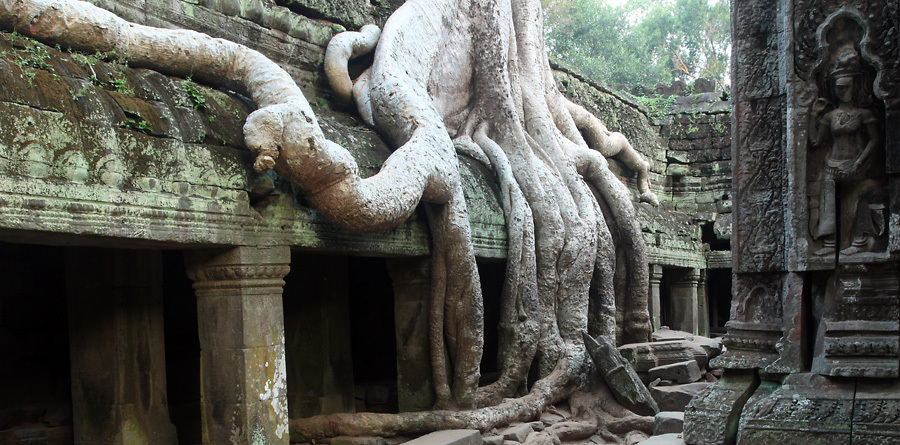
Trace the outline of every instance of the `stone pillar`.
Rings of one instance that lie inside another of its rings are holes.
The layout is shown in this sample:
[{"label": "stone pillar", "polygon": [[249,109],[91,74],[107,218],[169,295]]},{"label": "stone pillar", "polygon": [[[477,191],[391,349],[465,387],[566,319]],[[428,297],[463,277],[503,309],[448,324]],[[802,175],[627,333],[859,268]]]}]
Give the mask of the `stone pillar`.
[{"label": "stone pillar", "polygon": [[705,269],[700,269],[697,289],[698,295],[697,299],[698,321],[698,334],[707,337],[709,336],[709,318],[707,270]]},{"label": "stone pillar", "polygon": [[68,302],[74,435],[76,444],[177,444],[176,431],[169,419],[167,403],[164,340],[161,256],[159,252],[138,250],[118,250],[94,248],[66,248],[66,279]]},{"label": "stone pillar", "polygon": [[388,260],[387,265],[393,282],[397,352],[398,405],[401,412],[431,410],[435,402],[435,395],[432,383],[432,371],[428,339],[431,262],[429,258],[405,258]]},{"label": "stone pillar", "polygon": [[649,282],[650,286],[649,293],[649,311],[650,313],[652,326],[654,331],[658,330],[661,326],[661,312],[660,287],[663,274],[663,269],[661,265],[655,264],[649,265],[650,269]]},{"label": "stone pillar", "polygon": [[287,246],[267,248],[244,247],[186,252],[186,265],[198,299],[198,326],[201,350],[201,402],[203,443],[248,443],[289,444],[282,296],[283,279],[289,271],[290,251]]},{"label": "stone pillar", "polygon": [[287,359],[288,405],[292,418],[303,418],[323,414],[352,412],[354,408],[354,388],[348,282],[349,284],[347,256],[335,256],[299,254],[292,259],[292,268],[284,291],[285,343]]},{"label": "stone pillar", "polygon": [[698,335],[698,295],[699,273],[698,269],[688,269],[674,279],[670,288],[671,322],[671,328],[675,330],[679,330]]}]

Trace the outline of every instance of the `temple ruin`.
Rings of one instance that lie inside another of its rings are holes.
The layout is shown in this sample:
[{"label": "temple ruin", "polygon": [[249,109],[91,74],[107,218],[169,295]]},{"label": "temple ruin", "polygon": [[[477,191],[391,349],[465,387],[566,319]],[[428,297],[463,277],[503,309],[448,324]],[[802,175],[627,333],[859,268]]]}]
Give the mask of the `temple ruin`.
[{"label": "temple ruin", "polygon": [[[428,337],[433,237],[423,205],[396,228],[356,234],[328,222],[306,194],[274,172],[258,173],[241,130],[257,104],[230,88],[209,86],[193,72],[177,77],[128,64],[120,54],[71,51],[31,39],[0,21],[0,244],[5,280],[0,302],[0,443],[289,443],[288,420],[338,413],[405,413],[431,410],[437,401]],[[613,156],[608,167],[628,188],[646,251],[648,309],[653,331],[665,333],[664,327],[708,337],[723,337],[727,351],[708,364],[725,372],[692,399],[685,412],[684,440],[688,443],[889,443],[896,440],[900,280],[897,269],[898,217],[897,83],[900,7],[896,1],[733,1],[733,94],[710,90],[674,98],[664,110],[649,110],[555,62],[552,78],[565,97],[598,117],[612,131],[623,133],[649,165],[649,184],[660,205],[641,202],[637,174]],[[131,22],[163,28],[190,29],[254,48],[285,70],[305,94],[327,138],[349,149],[364,179],[377,173],[395,147],[351,106],[340,103],[326,79],[323,63],[328,42],[341,31],[384,22],[402,1],[166,1],[96,0],[92,3]],[[501,185],[493,172],[474,156],[460,152],[458,162],[483,300],[484,333],[480,369],[483,384],[496,380],[508,238]],[[614,343],[625,344],[626,273],[617,270]],[[348,66],[353,77],[364,71],[372,58],[365,55]],[[651,365],[634,366],[645,380]]]}]

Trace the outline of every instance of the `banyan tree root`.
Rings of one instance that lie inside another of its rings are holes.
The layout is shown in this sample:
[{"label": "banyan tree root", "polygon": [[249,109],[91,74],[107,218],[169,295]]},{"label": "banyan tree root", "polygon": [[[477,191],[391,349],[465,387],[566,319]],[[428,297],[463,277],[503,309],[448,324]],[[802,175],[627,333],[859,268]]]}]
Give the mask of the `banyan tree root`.
[{"label": "banyan tree root", "polygon": [[[599,121],[561,96],[553,80],[543,41],[542,14],[539,0],[409,0],[390,17],[381,33],[371,27],[336,38],[325,66],[340,101],[355,101],[362,117],[397,147],[376,175],[363,180],[349,151],[325,138],[308,103],[287,73],[256,51],[192,31],[159,29],[129,23],[109,13],[77,0],[0,0],[0,27],[78,50],[115,51],[130,63],[246,92],[259,105],[244,124],[245,143],[256,155],[254,166],[259,172],[270,169],[300,187],[319,212],[336,225],[352,231],[378,231],[401,224],[424,202],[433,240],[429,339],[438,411],[392,415],[345,415],[291,421],[297,437],[322,437],[338,434],[387,434],[402,427],[421,432],[459,425],[480,428],[535,416],[550,401],[562,399],[584,381],[585,357],[580,332],[588,327],[589,311],[594,310],[594,334],[616,334],[613,277],[619,248],[624,259],[628,285],[622,338],[626,341],[647,341],[650,329],[647,307],[648,273],[643,242],[627,188],[610,172],[603,154],[620,154],[631,167],[646,170],[646,164],[620,134],[608,132]],[[471,154],[493,169],[501,186],[501,200],[508,227],[508,263],[501,304],[499,378],[493,385],[478,389],[483,332],[483,306],[468,218],[456,157],[457,150]],[[353,83],[347,76],[346,60],[375,46],[373,65]],[[537,363],[540,381],[526,381],[533,362]],[[521,399],[504,400],[526,386],[533,389]],[[639,182],[642,193],[649,192],[646,174]],[[589,289],[593,276],[597,295],[592,304]]]}]

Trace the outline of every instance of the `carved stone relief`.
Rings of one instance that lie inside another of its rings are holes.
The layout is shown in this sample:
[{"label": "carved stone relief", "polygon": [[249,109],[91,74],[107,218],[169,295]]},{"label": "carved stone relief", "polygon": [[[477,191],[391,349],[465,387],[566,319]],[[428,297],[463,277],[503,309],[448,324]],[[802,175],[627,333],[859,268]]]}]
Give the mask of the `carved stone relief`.
[{"label": "carved stone relief", "polygon": [[888,238],[887,215],[887,183],[884,168],[884,103],[878,96],[881,61],[867,51],[870,45],[868,25],[854,8],[843,8],[826,19],[817,32],[819,59],[809,76],[808,90],[811,94],[803,100],[810,107],[806,114],[808,122],[807,182],[809,237],[809,254],[830,261],[837,254],[839,263],[886,259]]}]

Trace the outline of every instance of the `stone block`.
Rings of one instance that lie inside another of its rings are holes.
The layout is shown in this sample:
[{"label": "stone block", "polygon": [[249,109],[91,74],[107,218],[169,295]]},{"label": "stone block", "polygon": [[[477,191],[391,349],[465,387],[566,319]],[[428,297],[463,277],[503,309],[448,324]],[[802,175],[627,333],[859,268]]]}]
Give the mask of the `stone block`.
[{"label": "stone block", "polygon": [[738,443],[750,444],[763,443],[806,443],[829,444],[866,443],[851,440],[856,426],[851,427],[851,420],[854,415],[855,382],[851,380],[836,379],[809,373],[796,373],[788,376],[780,386],[775,382],[764,382],[746,405],[741,416]]},{"label": "stone block", "polygon": [[648,372],[650,380],[658,378],[665,380],[671,380],[681,384],[695,382],[701,379],[701,372],[695,360],[680,362],[667,365],[651,368]]},{"label": "stone block", "polygon": [[670,341],[639,343],[628,344],[617,347],[619,351],[625,359],[629,361],[637,372],[646,372],[653,368],[664,365],[691,360],[696,360],[699,366],[705,368],[708,362],[707,352],[700,346],[688,340],[674,340]]},{"label": "stone block", "polygon": [[638,443],[637,445],[683,445],[686,443],[684,439],[682,434],[674,433],[668,433],[670,434],[656,435],[651,437],[645,440]]},{"label": "stone block", "polygon": [[501,445],[505,442],[503,436],[497,435],[493,435],[495,436],[484,436],[483,439],[483,444],[486,445]]},{"label": "stone block", "polygon": [[386,443],[384,439],[380,437],[358,437],[344,436],[340,436],[331,439],[331,445],[385,445]]},{"label": "stone block", "polygon": [[504,440],[517,442],[521,443],[524,442],[528,435],[535,431],[530,424],[517,424],[519,425],[514,425],[507,428],[500,433]]},{"label": "stone block", "polygon": [[618,402],[628,409],[638,414],[645,415],[654,415],[659,409],[648,391],[629,362],[625,360],[616,348],[609,340],[602,336],[595,339],[583,331],[582,336],[592,361]]},{"label": "stone block", "polygon": [[717,384],[709,386],[693,398],[685,409],[684,436],[686,441],[690,443],[705,443],[714,444],[733,443],[736,439],[741,412],[745,404],[757,386],[757,379],[755,371],[728,370]]},{"label": "stone block", "polygon": [[547,426],[566,420],[562,416],[547,412],[543,412],[540,417],[540,421],[546,426]]},{"label": "stone block", "polygon": [[650,389],[651,395],[657,403],[661,410],[666,411],[684,411],[691,399],[710,385],[706,382],[698,382],[689,384],[666,386],[656,386]]},{"label": "stone block", "polygon": [[479,445],[483,444],[482,436],[478,430],[464,429],[459,429],[455,430],[450,430],[438,431],[425,435],[405,443],[408,445]]},{"label": "stone block", "polygon": [[283,331],[283,312],[281,295],[208,295],[198,298],[198,317],[203,320],[213,320],[217,329],[199,330],[200,342],[204,347],[237,349],[269,346],[280,344]]},{"label": "stone block", "polygon": [[683,412],[673,411],[662,411],[656,415],[653,428],[653,435],[657,435],[673,433],[683,433],[684,414]]}]

